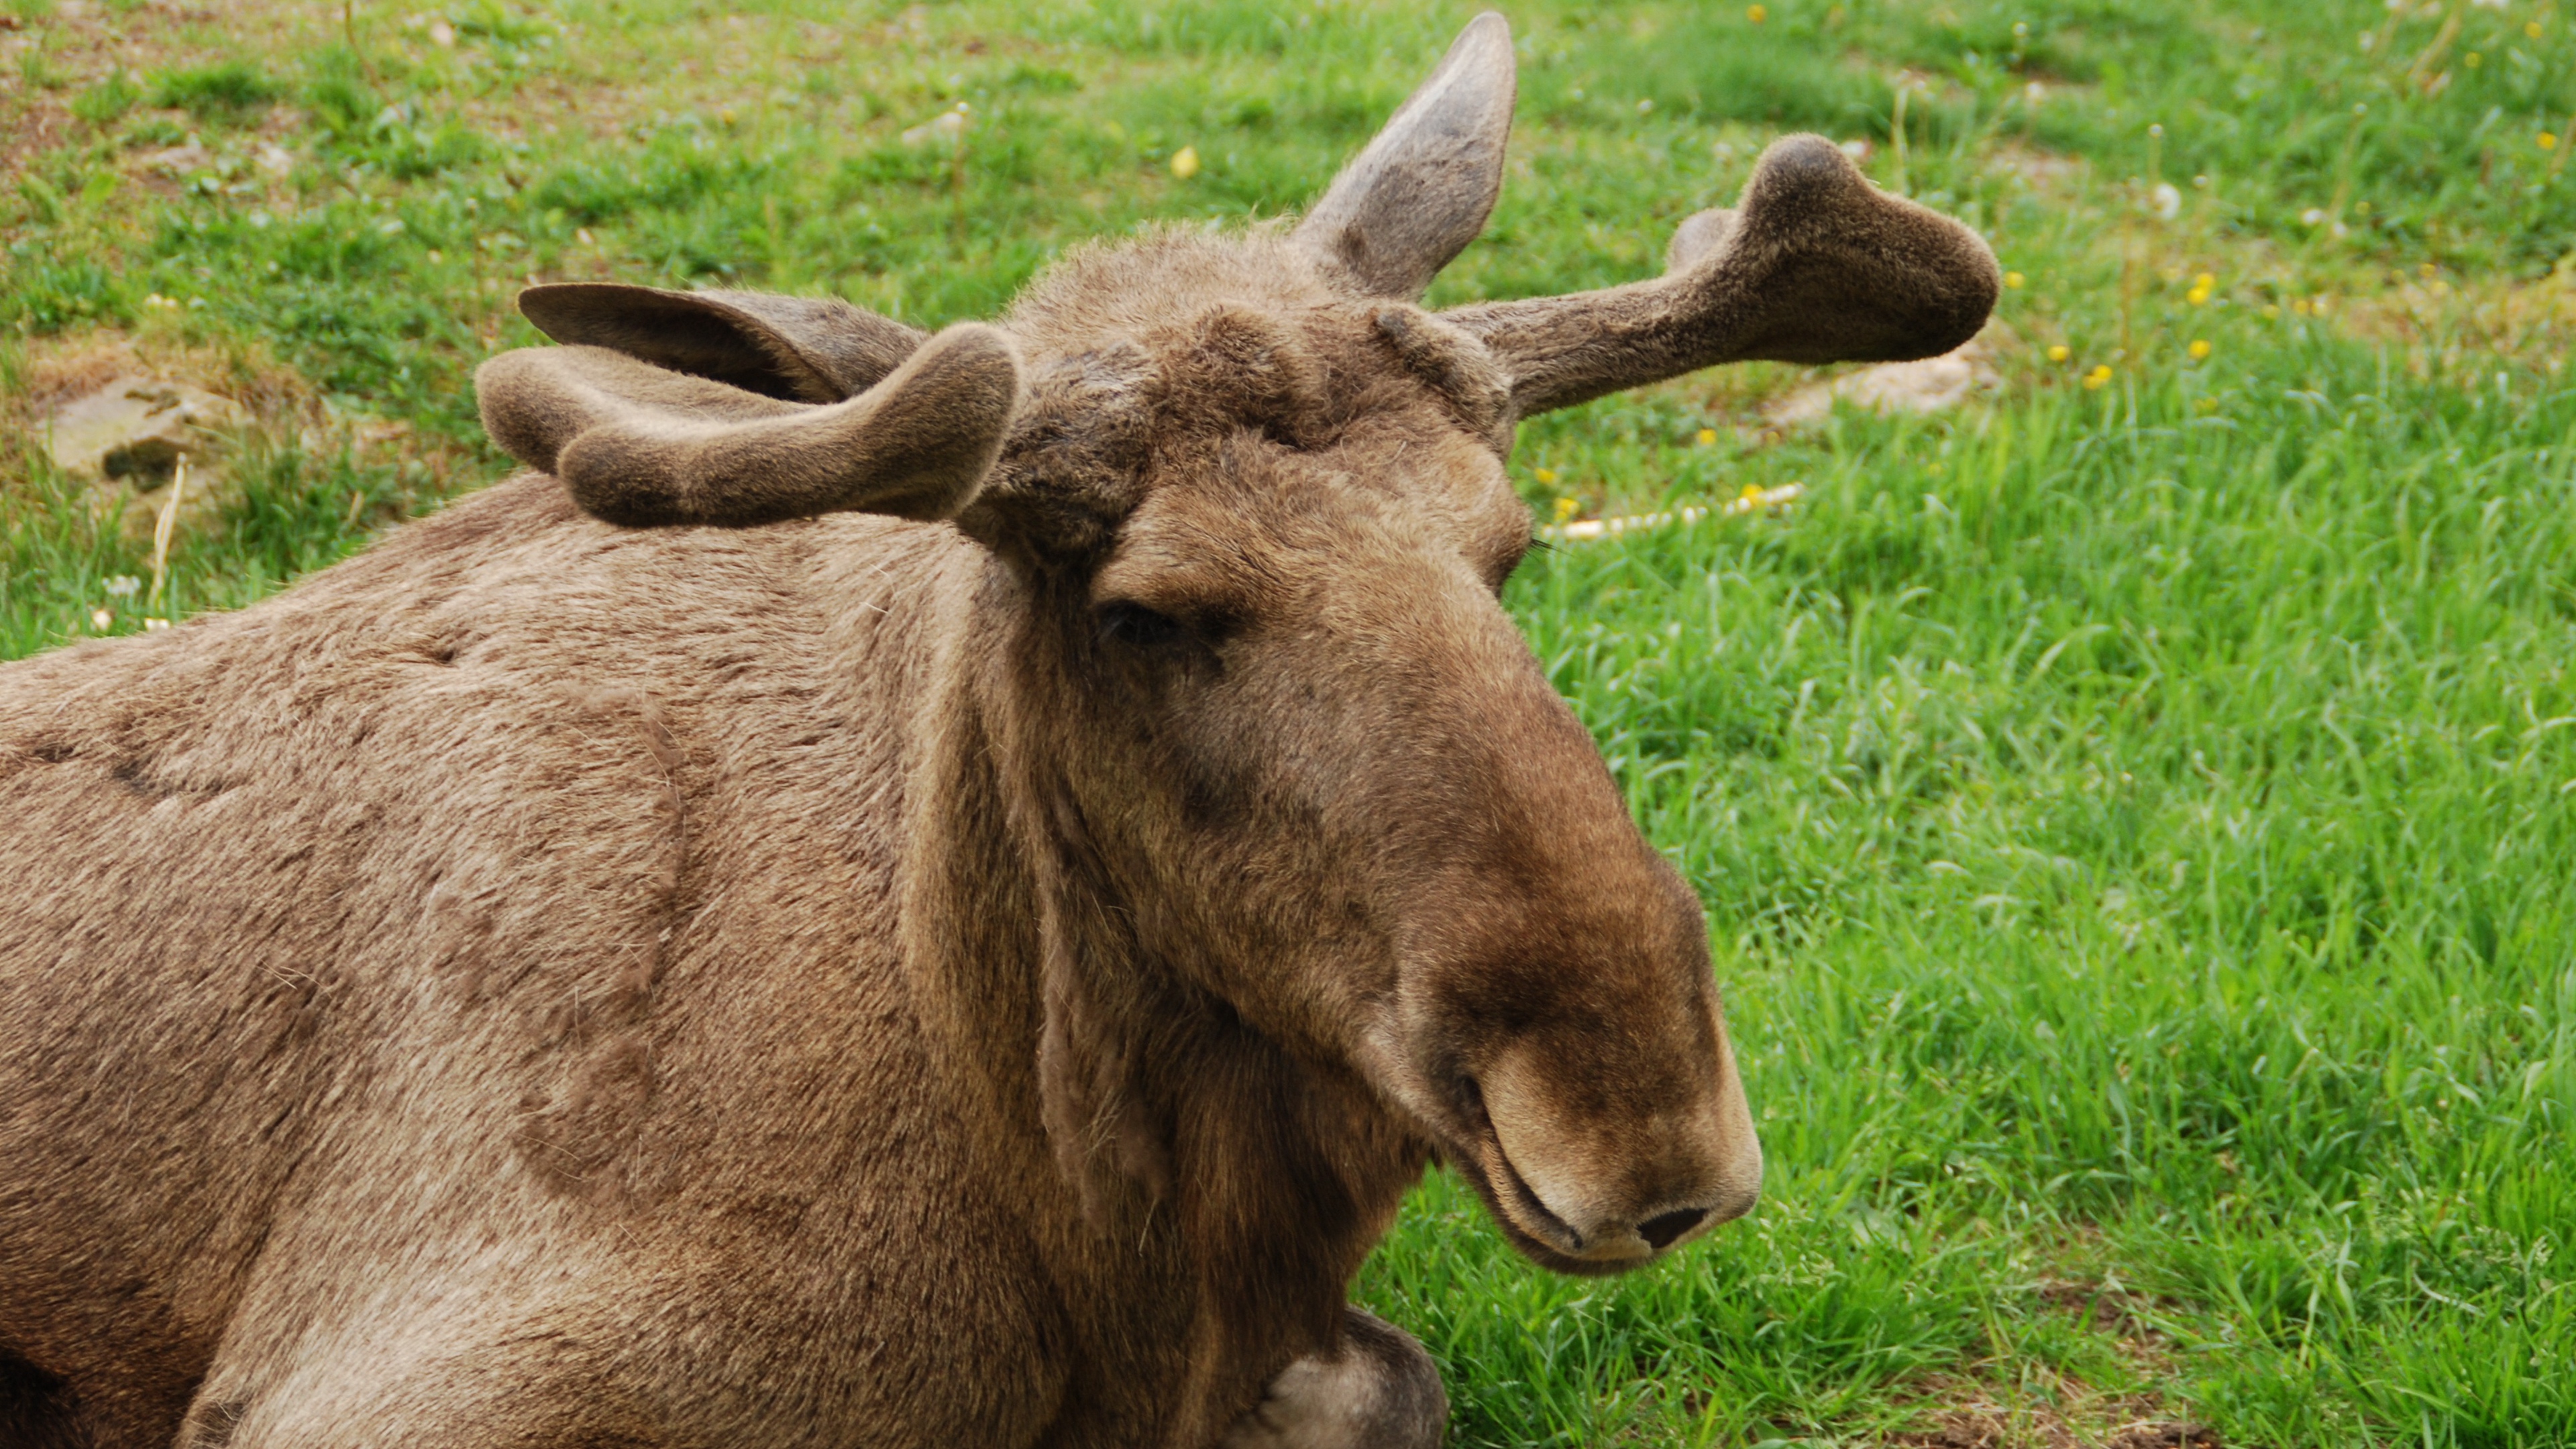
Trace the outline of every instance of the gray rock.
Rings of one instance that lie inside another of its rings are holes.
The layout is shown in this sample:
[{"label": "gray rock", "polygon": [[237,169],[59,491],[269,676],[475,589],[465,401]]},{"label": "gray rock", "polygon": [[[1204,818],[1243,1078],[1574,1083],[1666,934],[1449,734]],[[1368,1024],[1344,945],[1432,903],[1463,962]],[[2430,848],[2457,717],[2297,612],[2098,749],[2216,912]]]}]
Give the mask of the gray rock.
[{"label": "gray rock", "polygon": [[149,152],[141,158],[142,165],[176,179],[213,169],[214,157],[202,144],[192,140],[185,144]]},{"label": "gray rock", "polygon": [[1999,382],[1978,342],[1972,341],[1949,353],[1912,362],[1880,364],[1855,370],[1827,383],[1814,384],[1764,405],[1763,419],[1775,427],[1788,427],[1820,420],[1828,415],[1837,399],[1884,416],[1902,413],[1926,414],[1951,409]]},{"label": "gray rock", "polygon": [[166,484],[182,452],[190,456],[192,467],[224,454],[250,419],[245,409],[232,400],[191,385],[129,375],[61,406],[42,424],[53,459],[67,474],[89,481],[120,480],[145,493]]}]

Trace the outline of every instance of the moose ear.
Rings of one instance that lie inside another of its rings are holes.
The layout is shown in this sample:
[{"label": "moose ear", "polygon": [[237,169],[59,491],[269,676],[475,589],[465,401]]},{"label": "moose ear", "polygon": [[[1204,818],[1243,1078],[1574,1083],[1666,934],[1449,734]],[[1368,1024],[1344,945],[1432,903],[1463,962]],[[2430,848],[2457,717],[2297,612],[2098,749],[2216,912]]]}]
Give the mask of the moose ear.
[{"label": "moose ear", "polygon": [[959,324],[927,341],[893,373],[857,397],[826,405],[787,402],[648,364],[613,351],[585,346],[521,349],[487,361],[475,378],[486,431],[519,461],[555,474],[584,509],[609,522],[632,526],[683,524],[752,525],[833,511],[866,511],[919,519],[952,517],[972,499],[993,465],[1017,409],[1021,367],[1008,334],[982,324]]},{"label": "moose ear", "polygon": [[837,402],[865,391],[896,369],[926,338],[917,330],[834,299],[723,291],[680,292],[625,284],[569,283],[531,287],[519,293],[519,309],[541,331],[559,343],[607,348],[673,371],[714,380],[763,396],[809,402]]},{"label": "moose ear", "polygon": [[1499,193],[1515,93],[1514,59],[1508,25],[1500,15],[1488,11],[1467,25],[1433,74],[1403,104],[1372,143],[1342,172],[1293,235],[1300,244],[1350,272],[1369,295],[1417,300],[1437,273],[1480,233]]}]

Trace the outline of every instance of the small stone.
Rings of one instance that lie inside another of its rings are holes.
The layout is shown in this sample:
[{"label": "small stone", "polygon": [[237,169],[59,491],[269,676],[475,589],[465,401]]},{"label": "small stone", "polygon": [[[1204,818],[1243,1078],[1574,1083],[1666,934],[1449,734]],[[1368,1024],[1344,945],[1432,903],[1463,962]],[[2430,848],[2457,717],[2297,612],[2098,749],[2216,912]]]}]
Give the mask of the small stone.
[{"label": "small stone", "polygon": [[211,170],[215,161],[211,154],[201,143],[191,142],[146,153],[140,160],[146,168],[174,178],[182,178]]},{"label": "small stone", "polygon": [[232,434],[250,421],[245,410],[232,400],[187,384],[127,375],[63,405],[41,424],[55,463],[67,473],[90,481],[122,480],[145,492],[166,484],[183,452],[195,460],[223,453],[232,442]]},{"label": "small stone", "polygon": [[1819,420],[1828,415],[1836,398],[1885,416],[1901,413],[1929,414],[1959,405],[1995,379],[1976,343],[1970,343],[1945,355],[1911,362],[1881,364],[1863,368],[1826,383],[1808,386],[1775,401],[1762,409],[1766,422],[1783,427]]}]

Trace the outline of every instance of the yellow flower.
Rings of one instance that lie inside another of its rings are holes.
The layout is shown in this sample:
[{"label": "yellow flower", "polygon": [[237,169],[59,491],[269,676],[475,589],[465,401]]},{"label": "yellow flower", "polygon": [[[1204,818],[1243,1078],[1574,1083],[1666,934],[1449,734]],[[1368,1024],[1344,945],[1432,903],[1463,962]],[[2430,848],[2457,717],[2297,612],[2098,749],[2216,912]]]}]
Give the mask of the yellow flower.
[{"label": "yellow flower", "polygon": [[1175,178],[1187,180],[1195,176],[1200,170],[1200,159],[1194,146],[1185,146],[1173,154],[1170,160],[1170,169]]},{"label": "yellow flower", "polygon": [[2046,350],[2046,356],[2049,361],[2055,363],[2064,363],[2071,355],[2070,348],[2063,344],[2050,345]]},{"label": "yellow flower", "polygon": [[2019,289],[2023,287],[2026,280],[2023,273],[2016,271],[2008,271],[2003,278],[2004,286],[2009,289]]},{"label": "yellow flower", "polygon": [[1712,429],[1703,427],[1697,431],[1696,439],[1701,446],[1711,445],[1717,441],[1717,433]]},{"label": "yellow flower", "polygon": [[2536,136],[2536,143],[2541,149],[2546,150],[2554,149],[2558,143],[2558,138],[2554,133],[2543,131]]},{"label": "yellow flower", "polygon": [[2275,304],[2266,304],[2262,310],[2262,315],[2268,320],[2276,320],[2280,315],[2280,308]]},{"label": "yellow flower", "polygon": [[2212,273],[2204,272],[2195,276],[2193,285],[2195,289],[2205,291],[2213,289],[2217,280]]},{"label": "yellow flower", "polygon": [[1554,502],[1554,518],[1557,523],[1561,524],[1572,517],[1580,508],[1579,501],[1571,497],[1560,497]]},{"label": "yellow flower", "polygon": [[2536,19],[2525,23],[2524,32],[2528,38],[2536,40],[2542,37],[2543,29],[2542,22]]},{"label": "yellow flower", "polygon": [[1748,7],[1746,13],[1747,19],[1754,24],[1762,24],[1767,18],[1767,8],[1760,4],[1755,4]]},{"label": "yellow flower", "polygon": [[1739,502],[1749,505],[1759,504],[1766,499],[1766,490],[1756,484],[1747,483],[1742,489],[1739,495]]},{"label": "yellow flower", "polygon": [[2206,339],[2195,339],[2189,345],[2187,350],[2191,358],[2196,361],[2205,360],[2211,353],[2211,345]]},{"label": "yellow flower", "polygon": [[2114,372],[2109,364],[2098,364],[2083,377],[2083,386],[2088,390],[2098,390],[2109,382]]},{"label": "yellow flower", "polygon": [[1539,468],[1535,474],[1536,481],[1542,484],[1553,484],[1557,479],[1557,475],[1554,470],[1546,468]]},{"label": "yellow flower", "polygon": [[2190,305],[2197,306],[2206,305],[2211,295],[2210,289],[2204,286],[2195,286],[2187,294],[2187,300]]}]

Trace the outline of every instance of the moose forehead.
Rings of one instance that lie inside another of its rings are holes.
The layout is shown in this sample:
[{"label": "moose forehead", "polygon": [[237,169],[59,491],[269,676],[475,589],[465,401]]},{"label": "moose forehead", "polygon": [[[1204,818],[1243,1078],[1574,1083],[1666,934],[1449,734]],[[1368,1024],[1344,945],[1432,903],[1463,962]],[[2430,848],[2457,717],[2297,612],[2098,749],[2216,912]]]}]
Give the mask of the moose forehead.
[{"label": "moose forehead", "polygon": [[1248,432],[1216,443],[1194,465],[1156,469],[1093,580],[1095,597],[1131,599],[1170,613],[1229,611],[1268,602],[1324,606],[1355,577],[1389,589],[1438,588],[1438,575],[1460,574],[1497,591],[1531,543],[1531,517],[1489,449],[1453,427],[1426,429],[1410,414],[1357,418],[1327,446],[1305,452]]},{"label": "moose forehead", "polygon": [[1357,554],[1447,554],[1496,584],[1529,543],[1529,517],[1500,466],[1510,440],[1508,382],[1475,338],[1409,304],[1349,295],[1303,251],[1271,236],[1225,239],[1170,234],[1072,255],[1033,285],[1007,322],[1030,358],[1039,396],[1014,453],[1124,440],[1101,464],[1133,469],[1132,509],[1120,529],[1117,574],[1165,576],[1168,589],[1242,587],[1277,569],[1282,552],[1357,564]]}]

